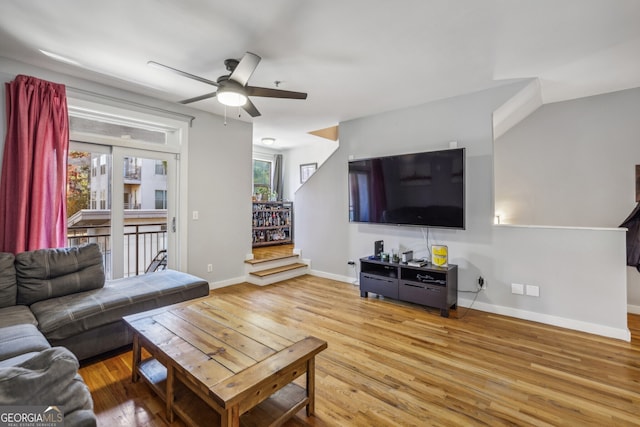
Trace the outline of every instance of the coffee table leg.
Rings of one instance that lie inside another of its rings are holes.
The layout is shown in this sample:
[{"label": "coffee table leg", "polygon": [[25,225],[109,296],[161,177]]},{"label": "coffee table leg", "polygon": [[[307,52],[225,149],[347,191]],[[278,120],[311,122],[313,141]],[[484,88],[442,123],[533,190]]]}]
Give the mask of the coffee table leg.
[{"label": "coffee table leg", "polygon": [[166,398],[166,415],[169,422],[172,423],[174,420],[174,415],[172,407],[174,399],[174,382],[175,380],[174,369],[172,365],[168,365],[167,368]]},{"label": "coffee table leg", "polygon": [[138,371],[141,360],[141,352],[139,336],[138,332],[134,332],[133,337],[133,350],[132,373],[132,382],[135,383],[139,380],[139,373]]},{"label": "coffee table leg", "polygon": [[315,411],[315,358],[313,357],[307,361],[307,376],[306,374],[307,381],[306,388],[308,400],[306,411],[307,416],[313,415]]},{"label": "coffee table leg", "polygon": [[240,421],[239,406],[235,405],[225,410],[220,414],[221,418],[221,427],[240,427]]}]

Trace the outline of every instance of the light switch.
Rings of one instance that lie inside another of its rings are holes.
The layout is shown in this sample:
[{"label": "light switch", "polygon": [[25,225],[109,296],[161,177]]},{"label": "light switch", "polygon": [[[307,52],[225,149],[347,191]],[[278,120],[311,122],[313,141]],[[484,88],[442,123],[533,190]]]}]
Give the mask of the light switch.
[{"label": "light switch", "polygon": [[198,220],[199,218],[199,212],[197,211],[193,211],[192,215],[192,219],[194,220]]},{"label": "light switch", "polygon": [[526,285],[526,295],[531,296],[539,297],[539,287],[535,285]]}]

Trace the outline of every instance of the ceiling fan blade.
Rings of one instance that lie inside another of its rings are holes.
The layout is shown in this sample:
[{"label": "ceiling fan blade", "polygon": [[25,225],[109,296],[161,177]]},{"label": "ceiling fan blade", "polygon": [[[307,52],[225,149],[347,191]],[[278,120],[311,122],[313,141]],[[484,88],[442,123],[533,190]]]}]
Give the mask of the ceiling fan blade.
[{"label": "ceiling fan blade", "polygon": [[217,82],[201,77],[185,72],[163,64],[158,63],[154,61],[149,61],[146,63],[150,66],[161,69],[167,70],[182,76],[198,81],[211,85],[218,87],[221,86]]},{"label": "ceiling fan blade", "polygon": [[307,99],[307,93],[288,91],[277,89],[258,87],[246,86],[245,88],[249,96],[253,96],[268,97],[277,98],[300,99]]},{"label": "ceiling fan blade", "polygon": [[257,117],[261,116],[261,114],[250,100],[248,100],[242,108],[252,117]]},{"label": "ceiling fan blade", "polygon": [[238,83],[243,86],[245,86],[261,60],[261,57],[250,52],[246,52],[245,54],[238,64],[235,69],[229,77],[229,79]]},{"label": "ceiling fan blade", "polygon": [[213,92],[206,94],[195,97],[188,99],[180,101],[178,102],[182,104],[187,104],[195,102],[206,99],[212,98],[216,96],[217,92]]}]

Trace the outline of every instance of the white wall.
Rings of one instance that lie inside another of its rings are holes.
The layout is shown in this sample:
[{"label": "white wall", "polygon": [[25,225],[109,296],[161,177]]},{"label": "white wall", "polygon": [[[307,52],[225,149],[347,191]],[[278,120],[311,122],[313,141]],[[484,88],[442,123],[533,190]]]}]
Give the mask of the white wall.
[{"label": "white wall", "polygon": [[[504,224],[561,225],[592,227],[618,227],[635,207],[635,166],[640,164],[640,122],[638,114],[640,110],[640,88],[638,88],[543,106],[495,142],[495,178],[496,212]],[[640,313],[640,275],[635,268],[628,268],[628,310]]]},{"label": "white wall", "polygon": [[[193,126],[189,129],[188,156],[182,156],[179,167],[188,169],[188,193],[186,199],[188,215],[182,221],[188,221],[188,235],[180,237],[187,240],[188,263],[184,270],[208,280],[214,287],[242,281],[244,277],[244,261],[246,254],[251,252],[251,180],[252,124],[228,119],[226,127],[222,117],[184,106],[151,98],[13,61],[0,57],[0,83],[9,82],[18,74],[25,74],[120,99],[194,116]],[[3,102],[0,102],[0,131],[2,135],[0,153],[3,149],[6,126],[4,87],[2,83]],[[190,214],[195,210],[199,211],[199,220],[193,220]],[[213,273],[207,273],[207,264],[213,264]]]},{"label": "white wall", "polygon": [[[626,270],[624,266],[624,234],[618,230],[601,230],[501,227],[494,227],[492,112],[527,84],[523,82],[494,89],[346,122],[340,124],[340,147],[311,180],[296,193],[296,245],[312,263],[312,269],[317,274],[351,281],[356,273],[346,262],[372,254],[374,240],[383,239],[387,249],[398,247],[415,249],[420,256],[426,254],[425,230],[419,228],[353,224],[348,223],[347,163],[350,155],[356,158],[449,148],[448,141],[458,141],[459,146],[466,148],[466,230],[429,229],[429,244],[445,244],[449,246],[451,262],[459,265],[459,290],[475,290],[478,275],[485,277],[488,289],[478,295],[475,307],[624,339],[630,338],[626,323]],[[511,292],[511,282],[540,286],[540,297],[514,296]],[[473,295],[460,292],[459,305],[470,305]],[[607,298],[603,298],[603,279],[607,284],[606,291]],[[600,248],[590,252],[589,247]]]},{"label": "white wall", "polygon": [[254,145],[253,150],[253,157],[259,159],[273,161],[274,154],[282,154],[283,158],[283,200],[294,201],[296,192],[301,185],[300,180],[300,164],[317,163],[319,168],[323,164],[330,155],[335,151],[338,146],[338,142],[318,139],[317,143],[309,143],[295,148],[279,150],[259,145]]},{"label": "white wall", "polygon": [[[190,272],[207,279],[217,287],[244,281],[245,269],[244,262],[247,254],[251,253],[252,137],[252,124],[228,120],[225,127],[223,117],[214,115],[198,116],[190,130],[189,163],[189,213],[196,209],[199,213],[199,220],[189,219],[188,247]],[[209,263],[213,264],[213,273],[207,273],[206,267]]]},{"label": "white wall", "polygon": [[295,200],[295,194],[302,184],[300,182],[300,164],[317,163],[319,168],[335,150],[338,146],[338,142],[318,138],[317,142],[307,144],[297,148],[286,150],[283,152],[285,169],[285,198],[289,200]]},{"label": "white wall", "polygon": [[638,113],[640,109],[640,89],[633,89],[574,100],[544,105],[495,142],[495,177],[496,213],[501,215],[502,223],[563,226],[618,227],[635,206],[635,165],[640,164],[640,122]]}]

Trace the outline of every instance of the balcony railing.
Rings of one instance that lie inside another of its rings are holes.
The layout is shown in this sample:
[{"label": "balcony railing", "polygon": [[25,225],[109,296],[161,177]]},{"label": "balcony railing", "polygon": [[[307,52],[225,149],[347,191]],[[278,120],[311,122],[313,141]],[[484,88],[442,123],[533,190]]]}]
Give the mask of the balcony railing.
[{"label": "balcony railing", "polygon": [[[125,225],[123,254],[124,258],[124,277],[143,274],[159,251],[167,249],[167,240],[166,223],[147,223],[145,224]],[[70,226],[68,230],[67,242],[69,246],[76,246],[88,243],[97,243],[100,247],[103,257],[105,269],[105,274],[108,279],[112,279],[112,254],[120,253],[112,248],[110,229],[108,226]]]},{"label": "balcony railing", "polygon": [[127,181],[141,181],[142,170],[142,166],[138,166],[130,165],[125,159],[124,174],[124,180]]}]

